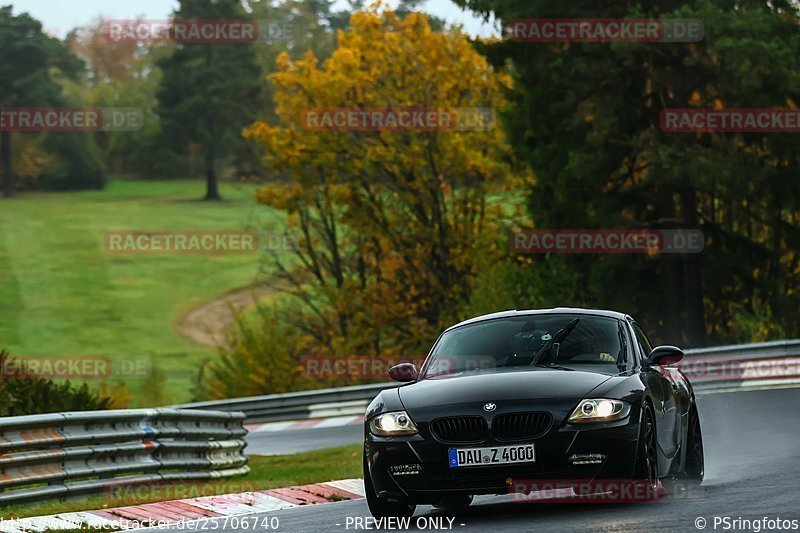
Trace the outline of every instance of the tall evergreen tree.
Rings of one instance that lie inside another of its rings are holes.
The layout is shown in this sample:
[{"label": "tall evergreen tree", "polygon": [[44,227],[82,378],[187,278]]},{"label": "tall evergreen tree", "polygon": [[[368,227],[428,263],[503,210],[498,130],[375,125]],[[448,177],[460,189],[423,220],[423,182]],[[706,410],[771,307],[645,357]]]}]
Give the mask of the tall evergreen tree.
[{"label": "tall evergreen tree", "polygon": [[[259,92],[259,70],[251,43],[204,42],[200,43],[178,43],[172,55],[157,63],[163,72],[163,79],[157,94],[162,127],[167,139],[183,150],[193,143],[199,145],[204,157],[206,173],[206,200],[220,200],[216,169],[217,161],[230,153],[233,147],[242,142],[241,129],[252,121]],[[238,0],[181,0],[179,9],[174,13],[175,20],[239,20],[247,18]]]},{"label": "tall evergreen tree", "polygon": [[[11,6],[0,7],[0,109],[59,105],[63,103],[61,89],[51,78],[49,68],[56,67],[69,76],[76,76],[82,64],[60,41],[43,33],[41,23],[26,13],[14,15]],[[2,161],[3,179],[3,194],[7,197],[14,196],[15,186],[12,164],[11,132],[3,129],[0,133],[0,157]]]},{"label": "tall evergreen tree", "polygon": [[[538,228],[698,228],[706,234],[706,252],[694,255],[537,257],[532,270],[540,286],[561,287],[548,303],[573,301],[588,291],[603,307],[618,307],[639,314],[658,337],[697,346],[719,340],[739,340],[730,332],[742,315],[790,317],[797,313],[799,284],[800,200],[800,158],[795,134],[757,133],[671,133],[660,130],[658,117],[664,108],[767,107],[797,108],[800,98],[800,38],[796,5],[784,0],[769,3],[746,0],[678,0],[554,3],[549,0],[455,0],[459,4],[487,16],[494,15],[505,26],[512,20],[530,18],[609,18],[638,17],[699,19],[705,24],[705,39],[696,43],[530,43],[505,40],[482,48],[497,64],[511,63],[515,82],[506,123],[517,155],[531,166],[538,179],[529,196],[530,212]],[[798,326],[785,319],[786,333],[798,335]]]}]

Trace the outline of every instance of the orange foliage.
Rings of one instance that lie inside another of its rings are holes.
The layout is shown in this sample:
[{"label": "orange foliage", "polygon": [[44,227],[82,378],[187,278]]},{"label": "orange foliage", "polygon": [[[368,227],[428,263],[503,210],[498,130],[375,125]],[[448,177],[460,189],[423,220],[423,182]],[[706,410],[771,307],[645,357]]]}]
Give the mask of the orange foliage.
[{"label": "orange foliage", "polygon": [[502,209],[488,201],[490,195],[506,190],[514,183],[506,163],[502,132],[497,125],[484,131],[317,131],[302,127],[303,114],[311,109],[489,108],[500,112],[501,91],[508,78],[492,69],[463,34],[456,30],[434,33],[421,13],[402,18],[391,12],[370,11],[353,14],[349,31],[339,33],[337,50],[321,67],[311,52],[294,62],[285,53],[278,58],[278,72],[272,76],[280,127],[257,122],[245,131],[245,136],[265,147],[266,165],[291,176],[291,183],[266,185],[257,195],[258,202],[282,210],[299,246],[295,266],[280,265],[283,277],[290,281],[300,304],[292,309],[291,318],[297,329],[296,352],[333,355],[398,353],[417,354],[429,346],[442,325],[460,318],[475,279],[476,257],[493,253],[490,243],[496,239]]}]

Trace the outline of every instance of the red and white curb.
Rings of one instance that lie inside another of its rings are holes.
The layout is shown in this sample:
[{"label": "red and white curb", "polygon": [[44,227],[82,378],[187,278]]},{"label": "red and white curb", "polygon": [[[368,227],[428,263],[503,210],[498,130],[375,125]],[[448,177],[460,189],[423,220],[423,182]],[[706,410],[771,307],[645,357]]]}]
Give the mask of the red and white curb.
[{"label": "red and white curb", "polygon": [[322,419],[266,423],[245,425],[249,433],[276,432],[310,429],[316,429],[338,427],[363,424],[364,417],[360,415],[349,415],[326,418]]},{"label": "red and white curb", "polygon": [[179,500],[150,503],[92,511],[75,512],[19,519],[0,519],[0,533],[24,533],[84,528],[99,529],[105,527],[126,530],[180,523],[204,519],[221,518],[246,515],[320,503],[359,499],[365,497],[363,479],[349,479],[323,483],[243,493],[201,497]]}]

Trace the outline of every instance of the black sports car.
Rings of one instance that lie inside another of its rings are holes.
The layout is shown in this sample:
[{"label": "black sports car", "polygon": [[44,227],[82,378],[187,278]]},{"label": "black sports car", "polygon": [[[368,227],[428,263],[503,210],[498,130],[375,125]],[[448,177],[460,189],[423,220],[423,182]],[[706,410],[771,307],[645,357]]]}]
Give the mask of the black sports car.
[{"label": "black sports car", "polygon": [[693,389],[684,375],[672,365],[684,357],[681,349],[671,346],[652,347],[646,335],[630,316],[613,311],[558,308],[549,310],[509,311],[478,317],[450,327],[441,334],[418,372],[411,362],[394,366],[388,374],[395,380],[409,383],[383,391],[369,404],[365,421],[364,475],[368,505],[373,516],[406,516],[413,513],[417,504],[431,504],[455,511],[467,507],[475,494],[508,494],[515,480],[563,480],[567,483],[622,479],[648,487],[655,495],[660,477],[702,480],[704,469],[702,438]]}]

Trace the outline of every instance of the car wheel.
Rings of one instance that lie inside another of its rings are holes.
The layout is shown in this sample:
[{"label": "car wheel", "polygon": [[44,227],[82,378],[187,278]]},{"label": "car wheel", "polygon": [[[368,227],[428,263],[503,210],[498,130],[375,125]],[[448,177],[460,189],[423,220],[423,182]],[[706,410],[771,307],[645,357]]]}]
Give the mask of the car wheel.
[{"label": "car wheel", "polygon": [[438,502],[434,504],[436,508],[452,514],[459,514],[465,511],[473,501],[473,496],[468,494],[449,494],[444,497]]},{"label": "car wheel", "polygon": [[397,517],[403,517],[412,516],[417,506],[406,501],[396,500],[391,501],[387,499],[379,497],[375,491],[365,457],[364,464],[364,481],[367,504],[371,514],[374,518]]},{"label": "car wheel", "polygon": [[690,412],[687,439],[687,446],[684,469],[680,477],[700,482],[704,479],[704,456],[702,434],[697,411],[694,406]]},{"label": "car wheel", "polygon": [[644,493],[647,499],[651,499],[657,497],[658,491],[657,437],[654,414],[652,408],[649,404],[645,403],[643,406],[643,411],[640,431],[634,483],[646,491]]}]

